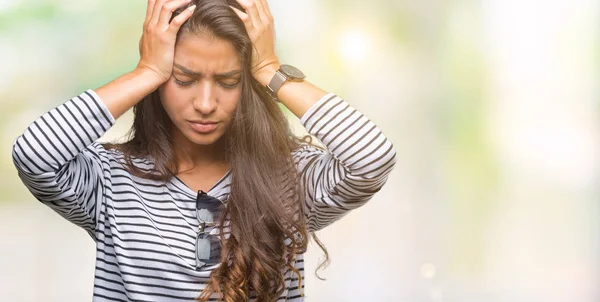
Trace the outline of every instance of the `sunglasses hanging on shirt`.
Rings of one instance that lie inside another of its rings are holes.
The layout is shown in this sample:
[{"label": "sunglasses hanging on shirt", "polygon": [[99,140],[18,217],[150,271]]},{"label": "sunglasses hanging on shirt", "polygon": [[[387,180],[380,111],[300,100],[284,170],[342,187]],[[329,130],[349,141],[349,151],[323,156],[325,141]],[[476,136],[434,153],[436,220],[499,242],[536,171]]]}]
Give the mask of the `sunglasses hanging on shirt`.
[{"label": "sunglasses hanging on shirt", "polygon": [[196,202],[196,215],[199,222],[199,227],[197,232],[196,245],[196,270],[199,270],[206,266],[216,265],[220,261],[221,251],[221,244],[219,238],[216,236],[209,233],[216,225],[216,221],[218,221],[220,209],[222,202],[218,199],[207,194],[207,193],[199,189]]}]

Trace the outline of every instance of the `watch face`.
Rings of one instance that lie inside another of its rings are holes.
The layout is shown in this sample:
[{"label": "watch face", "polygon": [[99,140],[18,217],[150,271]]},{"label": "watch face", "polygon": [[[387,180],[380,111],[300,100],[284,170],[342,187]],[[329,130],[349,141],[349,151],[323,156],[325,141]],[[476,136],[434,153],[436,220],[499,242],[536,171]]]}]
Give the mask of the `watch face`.
[{"label": "watch face", "polygon": [[306,77],[305,76],[302,71],[295,67],[290,65],[286,65],[284,64],[280,66],[281,71],[287,75],[291,79],[303,79]]}]

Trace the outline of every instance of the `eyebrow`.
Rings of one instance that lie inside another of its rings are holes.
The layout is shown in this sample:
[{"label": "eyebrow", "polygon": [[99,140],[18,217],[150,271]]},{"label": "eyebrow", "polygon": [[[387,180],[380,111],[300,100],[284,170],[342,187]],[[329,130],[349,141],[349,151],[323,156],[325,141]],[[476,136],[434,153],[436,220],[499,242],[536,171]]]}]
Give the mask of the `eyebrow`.
[{"label": "eyebrow", "polygon": [[[191,70],[178,64],[174,63],[174,67],[178,68],[182,72],[186,75],[191,76],[203,77],[204,75],[203,73]],[[239,70],[233,70],[224,73],[216,74],[215,73],[214,77],[219,78],[228,78],[232,77],[241,73],[241,71]]]}]

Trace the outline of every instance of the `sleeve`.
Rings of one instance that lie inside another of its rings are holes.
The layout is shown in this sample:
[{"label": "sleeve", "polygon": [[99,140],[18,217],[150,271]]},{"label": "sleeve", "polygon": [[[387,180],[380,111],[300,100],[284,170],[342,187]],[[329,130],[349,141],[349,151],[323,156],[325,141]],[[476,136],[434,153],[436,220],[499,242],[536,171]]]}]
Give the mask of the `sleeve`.
[{"label": "sleeve", "polygon": [[100,206],[104,199],[107,180],[110,175],[108,153],[97,141],[116,121],[100,98],[93,90],[88,90],[40,116],[14,141],[12,155],[14,164],[22,181],[36,199],[47,205],[63,217],[84,229],[94,238]]},{"label": "sleeve", "polygon": [[310,134],[314,136],[326,146],[326,151],[307,145],[295,151],[293,155],[301,176],[306,195],[305,212],[309,231],[317,231],[339,219],[350,211],[363,205],[372,198],[374,194],[380,190],[385,183],[396,162],[396,152],[391,141],[387,139],[379,128],[369,119],[335,94],[330,93],[317,102],[301,117],[300,122]]}]

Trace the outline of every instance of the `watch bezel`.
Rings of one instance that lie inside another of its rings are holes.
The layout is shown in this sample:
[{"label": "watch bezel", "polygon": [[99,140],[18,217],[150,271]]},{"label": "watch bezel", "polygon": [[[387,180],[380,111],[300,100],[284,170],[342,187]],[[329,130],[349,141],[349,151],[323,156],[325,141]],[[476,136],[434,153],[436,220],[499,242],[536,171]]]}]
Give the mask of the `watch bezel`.
[{"label": "watch bezel", "polygon": [[300,70],[292,65],[282,64],[279,69],[288,79],[293,80],[302,80],[306,77],[304,73]]}]

